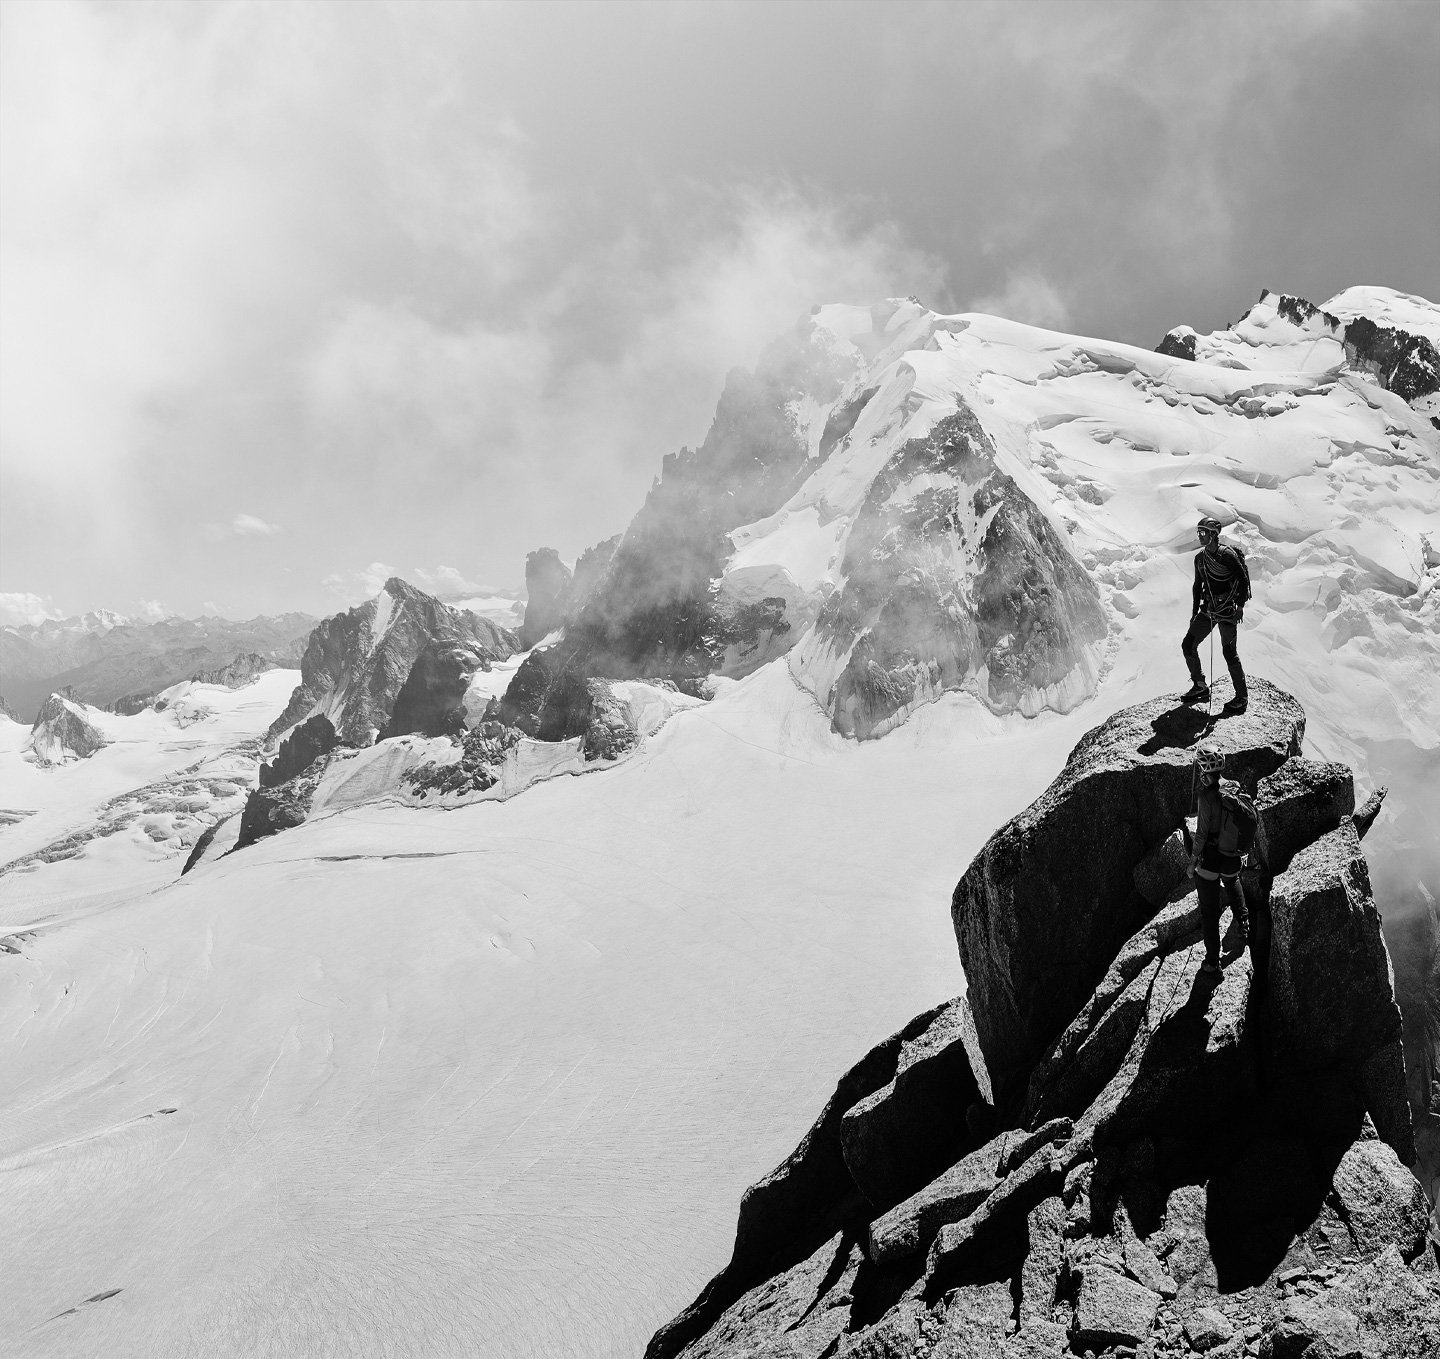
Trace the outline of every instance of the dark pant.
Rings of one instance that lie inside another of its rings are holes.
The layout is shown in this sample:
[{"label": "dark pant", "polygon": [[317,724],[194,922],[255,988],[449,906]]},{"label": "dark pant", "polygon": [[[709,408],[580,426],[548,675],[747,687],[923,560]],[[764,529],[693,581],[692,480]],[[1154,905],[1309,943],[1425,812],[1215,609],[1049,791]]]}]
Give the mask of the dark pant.
[{"label": "dark pant", "polygon": [[1207,960],[1218,963],[1220,952],[1220,922],[1223,909],[1221,898],[1221,884],[1224,883],[1230,897],[1233,915],[1248,931],[1248,917],[1243,888],[1238,876],[1223,876],[1219,878],[1206,878],[1197,874],[1195,880]]},{"label": "dark pant", "polygon": [[1199,658],[1199,645],[1210,633],[1213,627],[1219,629],[1222,651],[1234,688],[1235,697],[1243,699],[1247,696],[1247,683],[1236,649],[1237,628],[1234,622],[1222,621],[1216,622],[1202,612],[1193,617],[1182,644],[1182,651],[1192,679],[1196,684],[1206,684],[1206,676]]}]

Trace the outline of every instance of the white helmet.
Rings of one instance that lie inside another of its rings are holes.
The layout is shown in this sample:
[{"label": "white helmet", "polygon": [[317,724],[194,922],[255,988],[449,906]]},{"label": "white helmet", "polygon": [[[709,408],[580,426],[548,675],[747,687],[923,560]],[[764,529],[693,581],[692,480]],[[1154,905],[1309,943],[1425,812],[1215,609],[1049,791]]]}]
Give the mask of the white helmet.
[{"label": "white helmet", "polygon": [[1198,747],[1196,753],[1196,763],[1200,772],[1208,774],[1222,772],[1224,764],[1224,755],[1214,744],[1206,743]]}]

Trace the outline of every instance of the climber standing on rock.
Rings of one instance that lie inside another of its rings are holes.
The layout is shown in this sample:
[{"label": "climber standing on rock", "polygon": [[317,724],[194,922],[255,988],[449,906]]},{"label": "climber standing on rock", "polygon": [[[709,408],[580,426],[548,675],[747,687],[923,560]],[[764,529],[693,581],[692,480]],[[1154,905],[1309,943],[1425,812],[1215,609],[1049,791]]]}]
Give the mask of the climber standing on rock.
[{"label": "climber standing on rock", "polygon": [[1234,787],[1222,788],[1220,779],[1224,756],[1212,744],[1199,747],[1196,760],[1198,781],[1197,820],[1190,871],[1195,879],[1205,945],[1202,973],[1214,976],[1220,973],[1220,950],[1221,888],[1222,882],[1230,899],[1242,945],[1249,936],[1249,916],[1239,874],[1259,824],[1252,802]]},{"label": "climber standing on rock", "polygon": [[1243,552],[1239,548],[1220,542],[1221,525],[1215,518],[1201,518],[1198,527],[1201,550],[1196,554],[1190,625],[1182,643],[1182,650],[1193,684],[1182,697],[1183,702],[1208,702],[1211,691],[1199,658],[1199,643],[1218,627],[1223,653],[1235,691],[1222,710],[1223,716],[1244,713],[1248,703],[1246,679],[1236,648],[1237,628],[1251,594],[1249,575]]}]

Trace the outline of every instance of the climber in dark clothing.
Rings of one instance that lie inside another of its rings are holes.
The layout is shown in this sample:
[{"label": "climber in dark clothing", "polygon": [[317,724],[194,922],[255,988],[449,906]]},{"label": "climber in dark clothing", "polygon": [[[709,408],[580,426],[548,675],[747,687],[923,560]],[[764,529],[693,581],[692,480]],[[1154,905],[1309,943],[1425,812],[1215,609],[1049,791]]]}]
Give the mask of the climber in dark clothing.
[{"label": "climber in dark clothing", "polygon": [[1222,711],[1226,716],[1245,712],[1248,704],[1246,679],[1236,648],[1237,628],[1250,595],[1249,573],[1241,550],[1220,542],[1221,524],[1208,516],[1200,521],[1198,528],[1201,547],[1195,558],[1195,577],[1192,592],[1192,618],[1181,647],[1193,684],[1182,697],[1182,702],[1209,702],[1210,690],[1199,657],[1199,645],[1215,627],[1219,630],[1222,649],[1235,692]]},{"label": "climber in dark clothing", "polygon": [[1220,973],[1220,922],[1222,913],[1221,886],[1226,889],[1241,942],[1245,942],[1249,933],[1249,920],[1243,887],[1239,875],[1243,861],[1237,850],[1237,825],[1227,813],[1220,795],[1220,777],[1224,757],[1213,746],[1203,745],[1197,753],[1197,821],[1190,872],[1194,878],[1200,910],[1205,949],[1202,972],[1212,976]]}]

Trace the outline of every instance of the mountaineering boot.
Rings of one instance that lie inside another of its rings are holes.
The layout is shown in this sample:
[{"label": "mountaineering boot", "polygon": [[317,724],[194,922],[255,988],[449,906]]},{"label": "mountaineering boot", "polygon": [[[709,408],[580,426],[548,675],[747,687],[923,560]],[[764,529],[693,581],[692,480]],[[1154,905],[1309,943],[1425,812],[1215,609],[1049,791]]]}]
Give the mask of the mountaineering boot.
[{"label": "mountaineering boot", "polygon": [[1210,690],[1208,684],[1198,681],[1192,684],[1191,688],[1181,695],[1180,701],[1184,703],[1201,702],[1208,702],[1210,697]]},{"label": "mountaineering boot", "polygon": [[1221,716],[1239,715],[1246,712],[1248,705],[1248,696],[1241,694],[1233,697],[1223,706]]}]

